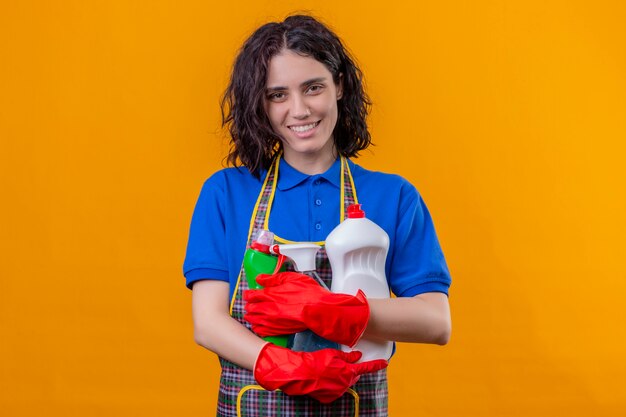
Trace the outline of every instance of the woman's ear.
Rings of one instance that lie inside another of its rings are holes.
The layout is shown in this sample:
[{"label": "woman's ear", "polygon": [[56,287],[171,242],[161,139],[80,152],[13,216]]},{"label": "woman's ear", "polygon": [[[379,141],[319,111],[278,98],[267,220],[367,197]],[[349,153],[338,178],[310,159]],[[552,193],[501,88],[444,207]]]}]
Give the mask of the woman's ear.
[{"label": "woman's ear", "polygon": [[343,73],[340,73],[339,76],[339,80],[337,84],[336,85],[337,96],[337,100],[340,100],[343,96]]}]

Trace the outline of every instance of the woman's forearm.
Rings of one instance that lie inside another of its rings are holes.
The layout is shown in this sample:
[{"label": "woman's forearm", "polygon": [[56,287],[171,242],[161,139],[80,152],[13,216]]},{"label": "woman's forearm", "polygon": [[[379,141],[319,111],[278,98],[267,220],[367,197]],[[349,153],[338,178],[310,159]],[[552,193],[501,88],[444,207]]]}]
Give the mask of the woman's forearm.
[{"label": "woman's forearm", "polygon": [[386,299],[368,299],[370,307],[370,318],[364,336],[376,339],[403,342],[430,343],[443,345],[448,342],[451,331],[451,323],[449,306],[447,296],[442,293],[426,293],[411,297],[402,297]]},{"label": "woman's forearm", "polygon": [[193,300],[192,304],[194,327],[194,336],[196,343],[232,362],[247,369],[252,370],[256,359],[262,347],[266,342],[255,335],[229,315],[228,297],[229,293],[228,284],[224,282],[207,280],[195,283],[193,289]]},{"label": "woman's forearm", "polygon": [[[448,342],[451,330],[450,314],[447,296],[441,293],[427,293],[412,297],[402,297],[386,299],[368,299],[370,310],[370,317],[364,336],[369,338],[402,342],[430,343],[443,345]],[[195,283],[193,289],[193,302],[194,336],[197,343],[211,351],[247,369],[253,369],[255,361],[265,342],[230,316],[228,300],[229,291],[227,282],[206,280]]]}]

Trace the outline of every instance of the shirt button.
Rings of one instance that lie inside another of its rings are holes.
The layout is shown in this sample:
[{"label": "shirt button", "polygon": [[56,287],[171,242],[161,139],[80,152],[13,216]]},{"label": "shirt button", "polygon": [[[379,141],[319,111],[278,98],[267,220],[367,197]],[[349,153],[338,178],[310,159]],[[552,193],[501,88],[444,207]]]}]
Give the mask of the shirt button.
[{"label": "shirt button", "polygon": [[321,230],[322,227],[320,223],[316,223],[315,225],[315,229],[317,230]]},{"label": "shirt button", "polygon": [[315,201],[315,205],[320,206],[322,203],[321,199],[316,199]]},{"label": "shirt button", "polygon": [[318,179],[314,181],[314,185],[320,185],[321,181],[321,180]]}]

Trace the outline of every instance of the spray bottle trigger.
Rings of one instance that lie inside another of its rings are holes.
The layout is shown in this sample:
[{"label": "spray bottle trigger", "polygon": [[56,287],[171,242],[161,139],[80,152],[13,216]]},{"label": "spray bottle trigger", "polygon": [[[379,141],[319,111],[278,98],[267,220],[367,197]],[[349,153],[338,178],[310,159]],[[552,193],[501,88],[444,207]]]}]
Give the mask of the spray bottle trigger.
[{"label": "spray bottle trigger", "polygon": [[279,254],[276,266],[273,272],[273,274],[275,274],[279,272],[283,265],[286,258],[286,256],[281,254]]}]

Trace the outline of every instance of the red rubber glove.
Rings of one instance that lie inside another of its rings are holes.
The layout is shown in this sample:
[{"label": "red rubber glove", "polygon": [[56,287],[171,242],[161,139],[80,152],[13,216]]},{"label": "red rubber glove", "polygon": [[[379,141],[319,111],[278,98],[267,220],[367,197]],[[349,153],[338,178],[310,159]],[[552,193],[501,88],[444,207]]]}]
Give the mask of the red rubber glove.
[{"label": "red rubber glove", "polygon": [[254,367],[254,377],[261,386],[268,390],[280,389],[288,395],[308,395],[323,403],[329,403],[341,397],[349,388],[357,382],[362,374],[379,371],[387,366],[387,361],[381,359],[358,363],[354,363],[361,358],[361,352],[353,351],[348,353],[333,349],[324,349],[313,352],[295,352],[268,342],[263,347],[256,360]]},{"label": "red rubber glove", "polygon": [[370,309],[364,293],[360,289],[356,296],[332,293],[324,288],[311,277],[296,272],[284,272],[271,275],[258,275],[257,282],[265,288],[258,290],[248,290],[244,292],[244,299],[247,303],[245,308],[246,312],[244,318],[251,324],[253,331],[262,337],[297,333],[308,329],[329,340],[351,347],[355,345],[365,330],[370,316]]}]

